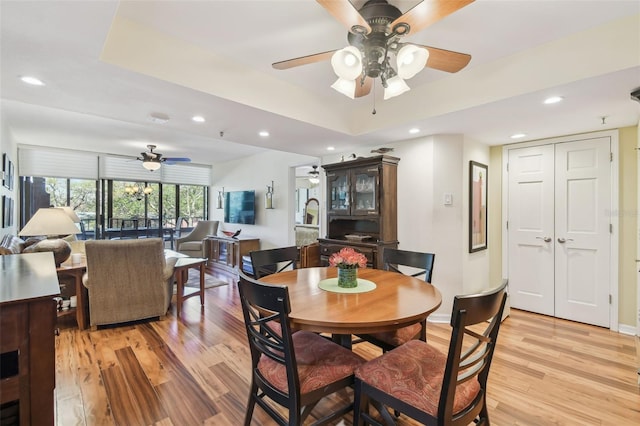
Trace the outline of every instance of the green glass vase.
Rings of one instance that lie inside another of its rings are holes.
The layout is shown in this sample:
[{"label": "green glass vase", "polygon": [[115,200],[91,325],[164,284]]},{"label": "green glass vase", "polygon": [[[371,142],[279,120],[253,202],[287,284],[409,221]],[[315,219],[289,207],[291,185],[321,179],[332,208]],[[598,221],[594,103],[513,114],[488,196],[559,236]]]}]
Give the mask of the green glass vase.
[{"label": "green glass vase", "polygon": [[338,268],[338,286],[345,288],[352,288],[357,287],[357,268]]}]

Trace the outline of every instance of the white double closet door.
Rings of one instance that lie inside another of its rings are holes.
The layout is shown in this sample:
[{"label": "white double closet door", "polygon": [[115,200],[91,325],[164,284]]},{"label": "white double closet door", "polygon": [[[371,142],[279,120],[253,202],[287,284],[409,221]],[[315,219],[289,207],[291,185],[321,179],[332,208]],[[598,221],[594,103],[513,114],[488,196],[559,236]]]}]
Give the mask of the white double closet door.
[{"label": "white double closet door", "polygon": [[508,150],[508,269],[510,300],[513,307],[548,315],[606,327],[610,327],[611,209],[611,144],[609,136],[592,139],[513,149]]}]

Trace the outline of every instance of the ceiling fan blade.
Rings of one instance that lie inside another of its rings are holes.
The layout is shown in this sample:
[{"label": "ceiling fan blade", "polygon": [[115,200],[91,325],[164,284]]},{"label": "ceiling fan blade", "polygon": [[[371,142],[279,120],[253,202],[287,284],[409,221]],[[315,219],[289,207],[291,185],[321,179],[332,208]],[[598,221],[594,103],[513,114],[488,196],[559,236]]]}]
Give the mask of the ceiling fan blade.
[{"label": "ceiling fan blade", "polygon": [[191,162],[191,160],[190,158],[182,157],[169,157],[164,159],[164,163],[170,165],[170,164],[174,164],[180,162]]},{"label": "ceiling fan blade", "polygon": [[367,95],[370,93],[373,83],[373,79],[369,77],[366,77],[366,78],[363,85],[359,85],[359,84],[356,85],[355,98],[362,97]]},{"label": "ceiling fan blade", "polygon": [[425,66],[431,68],[452,73],[458,72],[466,66],[471,61],[471,55],[447,50],[424,45],[415,45],[425,48],[429,51],[429,56]]},{"label": "ceiling fan blade", "polygon": [[363,34],[369,34],[371,31],[371,27],[352,4],[347,0],[317,0],[317,2],[323,6],[333,17],[347,27],[350,32],[355,32],[351,30],[356,25],[363,28],[365,32],[359,31]]},{"label": "ceiling fan blade", "polygon": [[306,56],[273,63],[272,67],[279,70],[282,70],[318,62],[328,60],[330,60],[335,50],[325,52]]},{"label": "ceiling fan blade", "polygon": [[405,23],[409,24],[410,30],[403,35],[415,34],[428,26],[444,18],[450,14],[466,6],[475,0],[424,0],[392,22],[390,26],[393,29],[396,24]]}]

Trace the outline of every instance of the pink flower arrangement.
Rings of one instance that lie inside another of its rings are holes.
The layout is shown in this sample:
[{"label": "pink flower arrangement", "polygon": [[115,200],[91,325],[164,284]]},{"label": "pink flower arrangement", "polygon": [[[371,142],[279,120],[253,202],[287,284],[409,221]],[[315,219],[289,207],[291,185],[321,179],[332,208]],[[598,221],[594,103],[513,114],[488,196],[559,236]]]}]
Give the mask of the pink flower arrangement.
[{"label": "pink flower arrangement", "polygon": [[367,260],[365,256],[361,253],[357,251],[350,247],[345,247],[338,252],[331,255],[329,259],[329,265],[340,268],[366,268]]}]

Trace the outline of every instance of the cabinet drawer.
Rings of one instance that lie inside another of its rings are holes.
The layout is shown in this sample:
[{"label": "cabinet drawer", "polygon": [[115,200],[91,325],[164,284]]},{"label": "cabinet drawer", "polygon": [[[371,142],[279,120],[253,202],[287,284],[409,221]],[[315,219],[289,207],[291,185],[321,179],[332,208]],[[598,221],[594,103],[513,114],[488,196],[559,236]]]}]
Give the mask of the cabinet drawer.
[{"label": "cabinet drawer", "polygon": [[0,329],[2,330],[0,342],[0,353],[2,353],[17,350],[23,342],[28,337],[27,328],[27,324],[28,312],[25,305],[9,305],[1,307]]}]

